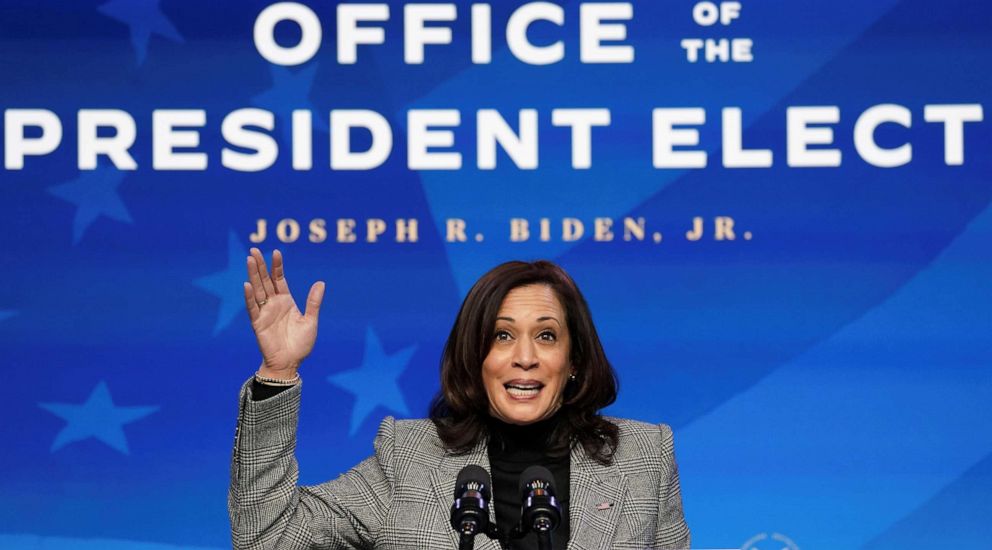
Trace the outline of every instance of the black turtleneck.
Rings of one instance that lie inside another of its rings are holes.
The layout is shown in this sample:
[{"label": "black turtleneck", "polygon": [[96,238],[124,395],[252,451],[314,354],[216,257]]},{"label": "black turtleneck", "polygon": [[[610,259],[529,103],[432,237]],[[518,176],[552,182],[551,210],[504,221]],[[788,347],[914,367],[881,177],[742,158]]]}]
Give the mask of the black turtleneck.
[{"label": "black turtleneck", "polygon": [[[534,464],[548,468],[554,477],[556,496],[561,506],[562,520],[553,537],[553,548],[565,550],[569,537],[568,505],[569,501],[570,457],[567,449],[556,457],[547,454],[548,442],[561,420],[561,412],[547,419],[525,426],[508,424],[495,419],[490,419],[488,452],[493,482],[493,499],[498,527],[502,534],[509,533],[519,523],[521,508],[521,496],[519,492],[519,477],[524,470]],[[523,538],[512,541],[510,547],[514,550],[537,550],[537,536],[530,533]]]}]

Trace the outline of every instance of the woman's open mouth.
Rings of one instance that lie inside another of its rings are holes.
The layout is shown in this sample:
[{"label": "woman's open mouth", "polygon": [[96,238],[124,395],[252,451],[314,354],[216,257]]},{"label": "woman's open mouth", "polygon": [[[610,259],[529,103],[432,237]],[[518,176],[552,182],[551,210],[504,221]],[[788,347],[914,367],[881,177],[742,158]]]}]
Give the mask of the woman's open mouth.
[{"label": "woman's open mouth", "polygon": [[504,385],[509,395],[514,399],[519,399],[523,400],[537,397],[544,386],[544,384],[540,382],[532,380],[512,380]]}]

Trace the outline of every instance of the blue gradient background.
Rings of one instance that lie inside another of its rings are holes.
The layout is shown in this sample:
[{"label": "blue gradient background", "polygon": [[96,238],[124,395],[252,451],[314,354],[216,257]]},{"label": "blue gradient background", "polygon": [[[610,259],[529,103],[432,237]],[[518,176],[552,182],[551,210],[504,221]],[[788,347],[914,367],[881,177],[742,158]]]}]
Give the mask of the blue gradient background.
[{"label": "blue gradient background", "polygon": [[[220,548],[230,546],[225,501],[238,388],[260,361],[241,298],[242,260],[257,218],[418,218],[419,243],[280,244],[298,300],[317,278],[329,282],[318,342],[302,373],[306,383],[297,452],[303,484],[328,480],[365,457],[383,415],[422,417],[437,386],[438,357],[465,289],[486,269],[505,259],[549,257],[565,266],[584,290],[621,383],[621,397],[608,413],[673,425],[687,517],[696,547],[738,547],[756,535],[780,533],[802,548],[875,548],[988,547],[992,532],[992,220],[989,122],[966,124],[964,166],[943,164],[943,126],[923,122],[924,104],[988,103],[992,89],[992,5],[980,1],[743,2],[742,17],[728,27],[698,27],[691,18],[692,1],[636,2],[627,37],[637,57],[630,65],[583,65],[578,62],[578,3],[565,3],[566,26],[534,25],[534,42],[565,41],[566,60],[544,68],[524,65],[509,54],[499,30],[517,3],[495,3],[493,64],[469,63],[468,3],[460,3],[452,46],[429,46],[426,65],[403,65],[401,4],[394,2],[385,45],[360,48],[357,65],[336,64],[333,3],[311,3],[324,25],[324,47],[303,67],[274,67],[257,54],[250,34],[255,17],[269,2],[145,0],[50,2],[2,0],[0,9],[0,108],[49,108],[62,118],[64,139],[56,153],[27,160],[24,171],[0,171],[0,359],[5,389],[0,427],[0,548]],[[281,123],[293,108],[312,108],[317,122],[332,108],[366,108],[384,113],[394,130],[393,156],[373,172],[330,171],[326,126],[314,134],[314,170],[293,172]],[[138,126],[135,172],[77,170],[75,113],[82,108],[121,108],[133,114]],[[519,171],[502,152],[495,171],[475,169],[474,111],[495,107],[513,121],[517,108],[539,109],[540,169]],[[280,160],[263,173],[239,173],[220,168],[220,122],[228,112],[251,105],[276,111]],[[158,172],[151,170],[151,111],[165,108],[196,108],[208,111],[199,149],[210,154],[210,169],[200,172]],[[842,114],[834,132],[844,163],[837,169],[790,169],[785,162],[785,108],[803,105],[839,105]],[[406,168],[405,115],[410,108],[461,108],[455,148],[465,156],[463,170],[411,172]],[[706,107],[700,146],[711,154],[704,170],[656,170],[651,167],[651,108]],[[852,143],[854,120],[864,109],[881,102],[902,104],[913,112],[913,128],[881,127],[877,137],[884,147],[912,142],[913,161],[896,169],[873,168],[858,157]],[[593,169],[571,170],[569,132],[550,125],[550,110],[559,107],[608,107],[614,123],[593,131]],[[721,169],[719,110],[726,105],[744,109],[745,146],[772,148],[776,164],[771,169]],[[746,64],[686,64],[680,38],[752,37],[756,60]],[[507,219],[567,216],[586,221],[585,240],[509,243]],[[594,216],[642,216],[666,237],[662,243],[589,240]],[[681,236],[693,216],[732,215],[754,240],[686,242]],[[460,217],[487,236],[483,243],[445,243],[443,229],[447,217]],[[113,403],[91,399],[102,386]],[[281,27],[280,38],[292,42],[293,29]]]}]

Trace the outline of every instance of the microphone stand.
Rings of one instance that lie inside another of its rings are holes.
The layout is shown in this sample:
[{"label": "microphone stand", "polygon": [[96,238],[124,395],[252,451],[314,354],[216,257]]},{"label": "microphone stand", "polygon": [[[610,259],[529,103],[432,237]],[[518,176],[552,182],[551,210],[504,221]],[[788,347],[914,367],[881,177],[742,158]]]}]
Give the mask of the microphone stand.
[{"label": "microphone stand", "polygon": [[459,540],[459,550],[474,550],[474,544],[475,536],[483,533],[489,535],[489,529],[480,529],[480,523],[477,517],[468,516],[463,518],[458,526]]},{"label": "microphone stand", "polygon": [[[537,524],[533,530],[537,538],[538,546],[538,550],[553,550],[553,540],[550,520],[540,519],[535,523]],[[509,547],[511,541],[520,539],[527,535],[527,531],[518,526],[511,531],[508,535],[503,536],[498,532],[486,533],[491,539],[496,540],[500,543],[501,547]]]},{"label": "microphone stand", "polygon": [[552,525],[550,519],[543,517],[535,521],[534,530],[537,536],[538,544],[538,550],[553,550],[552,529]]},{"label": "microphone stand", "polygon": [[471,532],[461,531],[459,537],[459,550],[474,550],[474,541],[475,535],[474,528]]},{"label": "microphone stand", "polygon": [[[502,546],[509,546],[509,539],[504,539],[501,534],[496,524],[489,523],[484,530],[479,531],[477,525],[467,530],[464,528],[460,531],[459,546],[459,550],[473,550],[474,538],[476,535],[483,534],[489,538],[496,541]],[[520,534],[515,536],[518,538],[523,535]]]}]

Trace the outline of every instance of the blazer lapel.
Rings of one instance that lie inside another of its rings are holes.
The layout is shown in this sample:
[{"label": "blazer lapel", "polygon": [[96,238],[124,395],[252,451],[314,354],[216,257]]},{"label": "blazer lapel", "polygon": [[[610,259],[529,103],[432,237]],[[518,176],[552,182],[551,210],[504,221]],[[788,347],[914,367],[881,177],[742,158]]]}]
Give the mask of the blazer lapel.
[{"label": "blazer lapel", "polygon": [[[457,476],[463,467],[473,464],[481,466],[488,472],[490,471],[486,442],[483,441],[467,454],[459,456],[444,454],[437,469],[431,472],[432,484],[443,521],[446,526],[452,543],[452,548],[458,548],[458,537],[453,529],[448,525],[450,516],[450,508],[453,502],[453,497]],[[476,535],[474,549],[501,550],[499,543],[485,535]],[[492,525],[496,525],[495,508],[491,501],[489,507],[489,520]]]},{"label": "blazer lapel", "polygon": [[581,445],[577,445],[571,450],[569,519],[571,532],[569,538],[568,550],[597,550],[610,547],[613,543],[616,529],[619,522],[621,507],[626,498],[628,487],[626,478],[615,465],[605,466],[588,457]]}]

